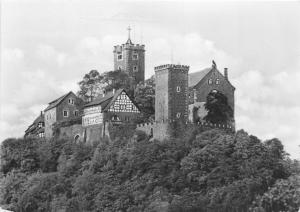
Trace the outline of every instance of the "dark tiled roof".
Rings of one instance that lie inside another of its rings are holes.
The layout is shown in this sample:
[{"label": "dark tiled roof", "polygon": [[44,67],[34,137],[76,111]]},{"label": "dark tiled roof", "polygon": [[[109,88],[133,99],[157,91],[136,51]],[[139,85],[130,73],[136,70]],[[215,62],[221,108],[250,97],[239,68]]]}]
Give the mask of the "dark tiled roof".
[{"label": "dark tiled roof", "polygon": [[37,128],[39,123],[42,122],[44,123],[44,114],[40,114],[29,127],[25,130],[25,134],[31,132],[35,131]]},{"label": "dark tiled roof", "polygon": [[50,102],[49,103],[48,107],[43,111],[46,111],[55,107],[63,101],[69,94],[74,93],[71,91],[66,94],[62,96],[57,99],[54,100]]},{"label": "dark tiled roof", "polygon": [[191,87],[192,87],[198,84],[212,69],[213,68],[207,68],[205,69],[197,72],[191,73],[189,74],[188,79],[188,86]]},{"label": "dark tiled roof", "polygon": [[34,121],[34,123],[44,122],[44,114],[41,114],[41,115],[37,117]]},{"label": "dark tiled roof", "polygon": [[96,105],[101,105],[102,109],[102,110],[106,110],[104,109],[113,102],[114,102],[114,101],[124,89],[120,89],[116,91],[114,92],[116,93],[111,92],[107,93],[104,97],[99,97],[97,98],[93,101],[85,105],[84,107],[88,107]]}]

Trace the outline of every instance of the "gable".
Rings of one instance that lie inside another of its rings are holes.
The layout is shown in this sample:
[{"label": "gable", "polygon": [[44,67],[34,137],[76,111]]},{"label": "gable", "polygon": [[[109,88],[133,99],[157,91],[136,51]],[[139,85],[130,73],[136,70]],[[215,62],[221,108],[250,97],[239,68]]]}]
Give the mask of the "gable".
[{"label": "gable", "polygon": [[140,112],[139,110],[133,102],[126,93],[125,91],[122,91],[111,103],[108,109],[109,112],[125,112],[134,113],[138,113]]},{"label": "gable", "polygon": [[[223,84],[225,84],[232,88],[234,91],[235,89],[235,87],[231,84],[229,80],[225,79],[224,75],[217,69],[210,69],[202,78],[200,81],[190,88],[195,88],[199,87],[204,84],[209,84],[209,80],[211,79],[212,81],[212,85],[217,87]],[[217,84],[217,80],[219,80],[219,84]]]},{"label": "gable", "polygon": [[70,92],[50,102],[48,106],[44,111],[46,112],[46,111],[58,106],[62,101],[63,103],[63,100],[67,97],[71,95],[75,96],[74,99],[75,99],[77,98],[75,94],[71,91]]},{"label": "gable", "polygon": [[211,68],[206,68],[206,69],[192,73],[191,72],[188,76],[188,86],[191,87],[192,87],[198,84],[211,70]]}]

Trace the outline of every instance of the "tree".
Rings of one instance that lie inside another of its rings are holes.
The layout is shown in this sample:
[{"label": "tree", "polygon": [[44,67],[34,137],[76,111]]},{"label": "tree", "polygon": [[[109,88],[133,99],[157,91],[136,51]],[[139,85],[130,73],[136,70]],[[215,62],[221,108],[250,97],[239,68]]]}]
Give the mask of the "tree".
[{"label": "tree", "polygon": [[233,112],[232,108],[228,105],[227,97],[219,91],[213,90],[208,94],[206,104],[205,102],[205,107],[208,112],[208,113],[204,118],[205,120],[210,122],[213,123],[229,123],[232,121],[233,117]]},{"label": "tree", "polygon": [[134,99],[142,113],[142,117],[141,118],[144,123],[146,119],[147,120],[150,121],[154,119],[155,107],[155,87],[154,76],[152,76],[152,77],[146,80],[145,83],[142,83],[138,84],[135,90],[135,97]]},{"label": "tree", "polygon": [[103,80],[103,75],[100,75],[98,71],[96,70],[91,70],[87,75],[86,73],[82,80],[78,83],[80,87],[80,89],[78,92],[78,96],[83,99],[82,100],[86,102],[90,102],[94,100],[94,98],[98,96],[101,93],[103,84],[102,82]]},{"label": "tree", "polygon": [[125,89],[128,94],[132,96],[133,96],[133,89],[132,85],[131,80],[128,74],[123,71],[119,70],[114,70],[116,71],[111,71],[104,73],[102,83],[103,81],[105,91],[111,91],[114,89]]}]

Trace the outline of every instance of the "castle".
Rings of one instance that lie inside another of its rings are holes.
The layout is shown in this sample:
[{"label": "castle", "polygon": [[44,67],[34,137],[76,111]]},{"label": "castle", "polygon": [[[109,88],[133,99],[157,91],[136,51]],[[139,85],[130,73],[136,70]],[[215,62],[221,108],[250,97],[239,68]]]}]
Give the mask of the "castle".
[{"label": "castle", "polygon": [[[229,106],[234,110],[234,93],[235,89],[229,81],[228,78],[228,69],[224,68],[224,76],[219,72],[214,61],[212,67],[192,74],[188,74],[189,70],[189,66],[181,65],[168,64],[155,67],[155,80],[156,84],[155,91],[155,122],[138,125],[137,129],[145,132],[149,135],[158,140],[162,140],[170,138],[172,135],[172,128],[175,123],[188,124],[188,123],[199,124],[211,124],[205,122],[204,119],[207,113],[204,105],[206,101],[206,98],[210,92],[218,91],[224,94],[227,98]],[[227,128],[234,130],[234,120],[230,123],[220,123],[211,126]],[[196,110],[196,118],[194,113]]]},{"label": "castle", "polygon": [[[155,121],[152,123],[146,123],[138,125],[136,129],[144,131],[155,139],[162,140],[170,137],[171,133],[172,123],[205,123],[204,118],[207,113],[204,105],[207,97],[210,92],[219,91],[227,97],[228,103],[234,113],[234,93],[235,89],[228,79],[228,70],[226,67],[223,74],[218,70],[215,61],[212,66],[213,67],[189,74],[189,66],[181,65],[168,64],[155,67]],[[76,141],[92,142],[96,140],[100,137],[109,136],[109,126],[122,124],[131,122],[139,116],[141,112],[134,102],[123,88],[104,94],[98,97],[93,101],[86,104],[71,91],[68,93],[50,102],[48,106],[44,111],[25,132],[25,136],[33,136],[44,137],[49,140],[54,134],[55,127],[59,126],[59,135],[71,137]],[[134,89],[137,84],[145,82],[145,45],[133,44],[130,38],[130,27],[129,29],[128,39],[125,44],[114,46],[113,52],[114,58],[114,69],[123,71],[129,75],[131,85]],[[223,123],[223,127],[234,129],[234,116],[231,123]],[[63,125],[66,121],[69,125]]]}]

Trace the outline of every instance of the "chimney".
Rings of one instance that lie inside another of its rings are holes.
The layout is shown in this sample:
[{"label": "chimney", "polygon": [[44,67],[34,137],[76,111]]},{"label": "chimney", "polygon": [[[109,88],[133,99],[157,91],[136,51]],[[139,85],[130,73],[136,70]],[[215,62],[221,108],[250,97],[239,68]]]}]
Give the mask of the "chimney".
[{"label": "chimney", "polygon": [[224,76],[227,81],[228,79],[228,68],[224,68]]},{"label": "chimney", "polygon": [[43,111],[41,111],[40,114],[41,117],[43,115]]}]

